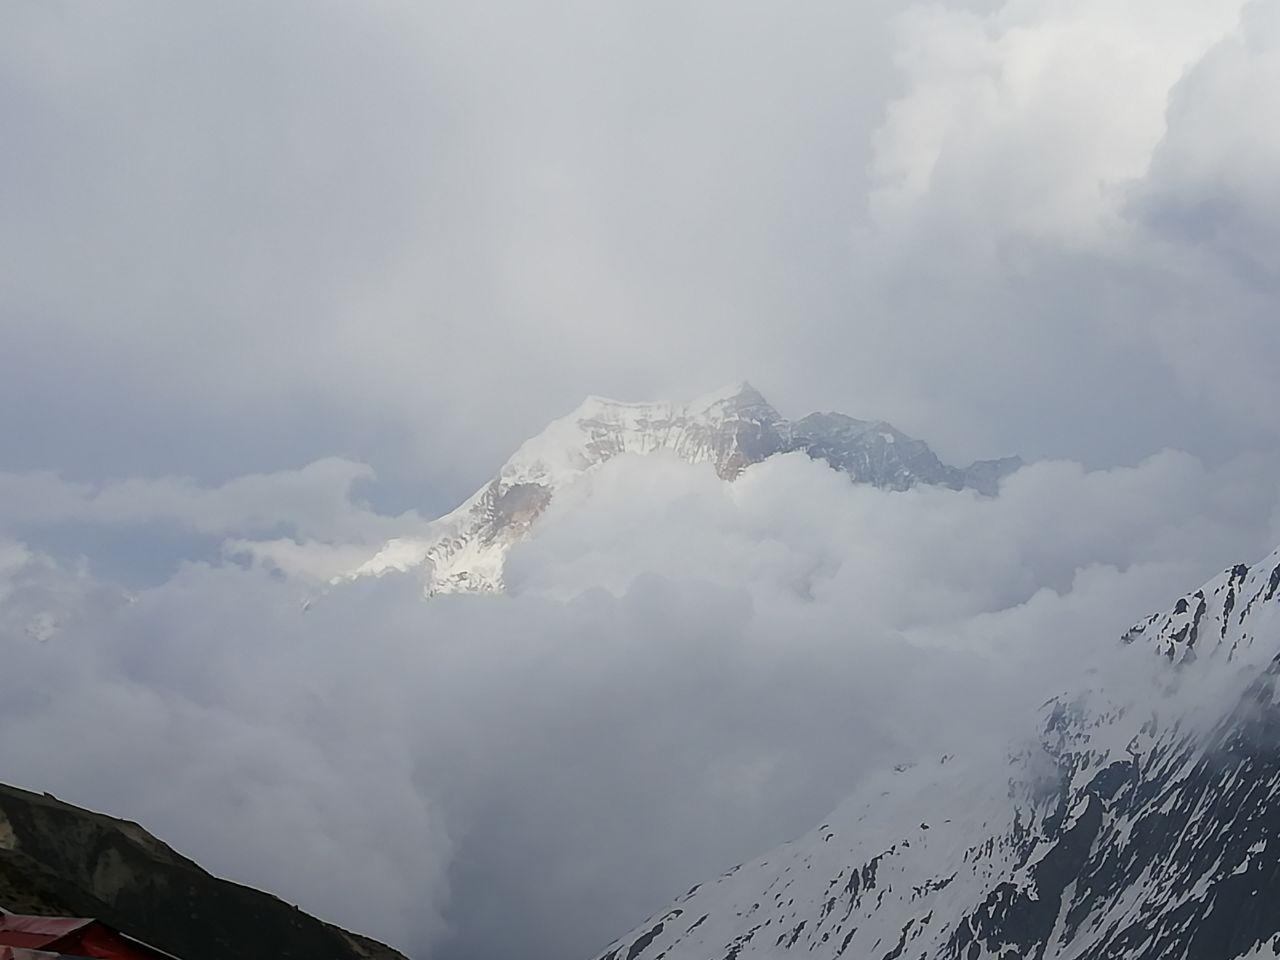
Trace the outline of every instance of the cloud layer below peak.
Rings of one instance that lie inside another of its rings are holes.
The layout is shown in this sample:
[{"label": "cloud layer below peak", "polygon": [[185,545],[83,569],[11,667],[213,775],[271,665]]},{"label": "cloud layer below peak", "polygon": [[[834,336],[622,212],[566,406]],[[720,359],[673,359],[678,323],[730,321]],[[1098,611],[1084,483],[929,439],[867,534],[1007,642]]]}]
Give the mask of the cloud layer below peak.
[{"label": "cloud layer below peak", "polygon": [[[1277,539],[1275,471],[1255,461],[1209,468],[1192,456],[1167,451],[1131,468],[1090,472],[1071,462],[1034,463],[1008,479],[998,499],[930,487],[899,494],[854,485],[824,465],[792,454],[758,464],[727,485],[709,469],[660,456],[616,458],[565,491],[510,560],[510,596],[421,599],[419,581],[408,574],[346,584],[322,594],[305,570],[240,561],[231,549],[182,564],[154,584],[126,592],[90,567],[6,539],[0,562],[0,619],[8,666],[0,680],[0,753],[9,779],[138,819],[213,870],[268,888],[322,915],[401,944],[423,956],[586,955],[682,888],[809,827],[871,770],[1005,736],[1138,619],[1230,563],[1264,554]],[[292,490],[309,469],[255,480],[268,502]],[[330,474],[339,490],[360,470],[347,466]],[[157,517],[172,522],[171,500],[155,499]],[[192,502],[222,503],[215,490],[191,496]],[[313,543],[340,551],[342,539]]]}]

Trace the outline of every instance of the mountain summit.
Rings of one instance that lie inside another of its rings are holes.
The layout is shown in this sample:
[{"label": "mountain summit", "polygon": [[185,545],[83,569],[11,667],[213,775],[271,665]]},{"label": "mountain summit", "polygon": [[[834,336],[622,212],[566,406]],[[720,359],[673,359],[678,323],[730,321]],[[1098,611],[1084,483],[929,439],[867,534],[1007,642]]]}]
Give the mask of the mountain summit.
[{"label": "mountain summit", "polygon": [[731,482],[746,468],[778,454],[799,451],[849,475],[850,480],[900,492],[922,483],[995,495],[1000,479],[1022,464],[1018,458],[978,462],[962,469],[945,465],[925,443],[905,435],[886,422],[860,420],[838,413],[814,413],[794,422],[784,419],[755,388],[745,381],[686,403],[653,402],[629,403],[591,395],[570,415],[551,422],[539,435],[523,443],[492,480],[452,512],[436,521],[425,537],[392,539],[375,556],[348,575],[348,579],[425,567],[425,594],[501,591],[504,560],[511,545],[525,538],[556,492],[599,465],[619,455],[667,451],[688,462],[712,464],[718,476]]}]

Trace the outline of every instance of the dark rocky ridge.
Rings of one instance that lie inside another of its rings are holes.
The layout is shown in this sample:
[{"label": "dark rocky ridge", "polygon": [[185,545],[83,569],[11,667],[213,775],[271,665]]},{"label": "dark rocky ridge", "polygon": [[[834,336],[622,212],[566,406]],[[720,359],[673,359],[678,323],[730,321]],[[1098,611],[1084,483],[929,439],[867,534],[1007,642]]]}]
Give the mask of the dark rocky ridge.
[{"label": "dark rocky ridge", "polygon": [[1013,457],[976,462],[965,468],[957,468],[944,464],[926,443],[903,434],[887,422],[858,420],[838,413],[813,413],[788,426],[784,450],[801,450],[812,458],[824,460],[833,468],[849,475],[854,482],[868,483],[884,489],[905,490],[922,483],[957,489],[971,488],[989,496],[997,495],[999,481],[1022,466],[1021,458]]},{"label": "dark rocky ridge", "polygon": [[177,853],[136,824],[85,810],[50,797],[0,784],[0,906],[18,913],[92,917],[187,960],[405,960],[404,956],[388,946],[317,919],[270,894],[214,877],[195,863]]}]

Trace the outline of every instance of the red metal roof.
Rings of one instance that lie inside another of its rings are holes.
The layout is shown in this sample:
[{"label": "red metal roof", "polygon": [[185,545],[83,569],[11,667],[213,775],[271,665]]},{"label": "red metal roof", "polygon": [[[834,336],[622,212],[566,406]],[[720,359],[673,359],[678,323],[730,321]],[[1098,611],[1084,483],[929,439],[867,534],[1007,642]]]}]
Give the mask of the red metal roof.
[{"label": "red metal roof", "polygon": [[93,924],[94,920],[83,918],[56,918],[20,915],[0,912],[0,945],[35,948],[49,946]]},{"label": "red metal roof", "polygon": [[[55,954],[63,954],[95,960],[177,960],[172,956],[113,929],[97,920],[86,918],[53,918],[12,914],[0,910],[0,950],[8,948],[22,948],[22,952],[32,949],[45,949]],[[15,953],[12,960],[21,960],[21,953]],[[0,960],[10,960],[1,953]]]}]

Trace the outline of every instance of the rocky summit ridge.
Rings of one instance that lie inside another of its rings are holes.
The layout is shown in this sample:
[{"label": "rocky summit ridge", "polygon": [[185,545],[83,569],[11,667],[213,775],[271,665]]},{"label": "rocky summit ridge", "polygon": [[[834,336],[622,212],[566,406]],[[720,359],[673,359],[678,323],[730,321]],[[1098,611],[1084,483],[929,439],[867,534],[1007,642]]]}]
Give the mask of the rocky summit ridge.
[{"label": "rocky summit ridge", "polygon": [[721,478],[732,482],[745,468],[779,454],[800,451],[848,475],[852,481],[899,492],[924,484],[996,494],[1000,480],[1022,464],[1017,457],[980,462],[961,469],[943,463],[926,443],[906,435],[887,422],[856,419],[839,413],[814,413],[794,422],[783,418],[753,386],[743,382],[686,403],[654,402],[632,403],[591,395],[571,414],[554,421],[520,447],[491,480],[455,510],[434,522],[424,536],[391,539],[374,557],[335,582],[398,571],[423,570],[425,595],[500,592],[503,588],[503,567],[509,547],[525,538],[557,492],[587,472],[620,455],[666,451],[690,463],[710,463]]}]

